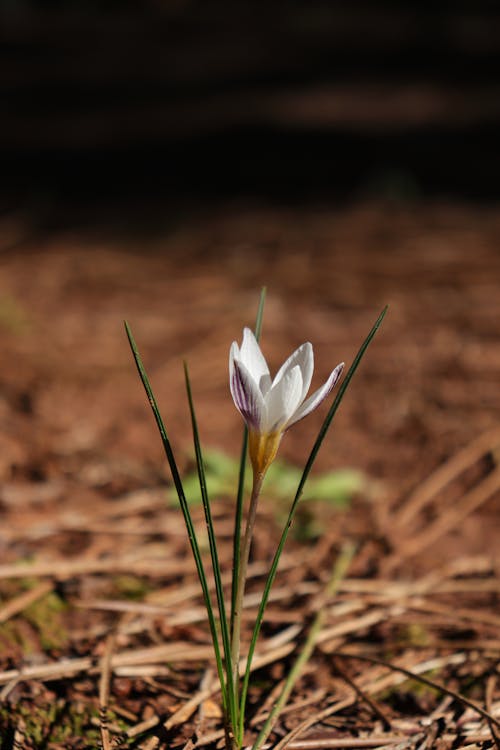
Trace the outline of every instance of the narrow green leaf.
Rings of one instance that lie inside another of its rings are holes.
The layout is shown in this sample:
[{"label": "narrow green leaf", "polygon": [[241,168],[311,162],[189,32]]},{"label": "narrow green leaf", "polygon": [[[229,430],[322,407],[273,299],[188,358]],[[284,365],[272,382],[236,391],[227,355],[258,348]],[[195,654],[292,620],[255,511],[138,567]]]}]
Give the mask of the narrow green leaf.
[{"label": "narrow green leaf", "polygon": [[[248,444],[248,429],[245,423],[243,431],[243,437],[239,468],[238,485],[236,503],[234,532],[233,537],[233,560],[232,583],[231,612],[231,621],[230,628],[232,634],[233,630],[234,615],[237,585],[240,563],[241,523],[242,525],[245,478]],[[255,327],[255,338],[259,341],[261,333],[264,308],[266,293],[266,287],[262,287],[261,291],[257,313]]]},{"label": "narrow green leaf", "polygon": [[216,622],[210,597],[208,585],[194,526],[173,451],[152,389],[129,325],[125,320],[125,329],[140,378],[142,382],[158,428],[169,465],[183,515],[192,552],[201,586],[208,619],[215,655],[218,674],[221,686],[224,710],[227,711],[227,688],[225,683],[223,665],[218,638]]},{"label": "narrow green leaf", "polygon": [[238,724],[238,696],[235,692],[235,687],[233,683],[232,670],[231,649],[228,625],[217,545],[207,488],[203,458],[188,368],[184,362],[184,369],[186,388],[192,424],[193,440],[200,488],[205,517],[214,576],[225,663],[228,698],[228,704],[232,727],[236,728]]},{"label": "narrow green leaf", "polygon": [[352,378],[358,367],[368,347],[379,328],[389,307],[385,306],[360,348],[343,381],[328,413],[321,427],[305,466],[283,531],[266,581],[253,632],[248,654],[240,701],[240,716],[244,716],[249,682],[251,665],[265,610],[271,588],[275,579],[280,558],[305,484],[323,441]]},{"label": "narrow green leaf", "polygon": [[260,750],[272,730],[296,683],[315,648],[319,636],[324,624],[326,613],[326,604],[330,598],[334,596],[345,577],[355,552],[355,547],[351,542],[346,542],[335,562],[332,573],[323,593],[323,601],[313,621],[306,639],[291,669],[288,673],[281,692],[251,749]]},{"label": "narrow green leaf", "polygon": [[260,339],[262,327],[264,307],[266,297],[267,289],[264,285],[261,290],[258,309],[257,311],[255,327],[254,331],[257,341],[261,340]]}]

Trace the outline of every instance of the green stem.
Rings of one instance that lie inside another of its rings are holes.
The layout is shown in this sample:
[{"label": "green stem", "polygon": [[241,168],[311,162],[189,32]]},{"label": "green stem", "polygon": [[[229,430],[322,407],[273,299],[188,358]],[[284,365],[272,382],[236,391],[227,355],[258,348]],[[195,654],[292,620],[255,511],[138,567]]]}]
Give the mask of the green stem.
[{"label": "green stem", "polygon": [[[239,679],[239,664],[241,644],[241,630],[242,612],[249,556],[259,497],[262,485],[263,475],[254,474],[254,479],[247,519],[245,533],[240,551],[240,558],[233,613],[233,624],[231,648],[231,657],[233,672],[233,686],[238,685]],[[243,717],[240,717],[240,727],[243,723]],[[241,741],[242,732],[240,731],[240,740]]]},{"label": "green stem", "polygon": [[323,627],[326,615],[326,602],[337,593],[339,586],[346,574],[355,552],[355,547],[351,542],[347,542],[343,547],[333,569],[332,574],[323,594],[323,599],[309,631],[309,633],[301,651],[288,675],[281,693],[256,740],[251,750],[260,750],[270,733],[277,718],[287,701],[305,665],[309,660],[316,645],[318,637]]},{"label": "green stem", "polygon": [[242,523],[244,490],[248,444],[248,428],[245,424],[244,429],[239,469],[237,498],[236,500],[235,521],[233,539],[233,556],[232,579],[231,611],[230,628],[232,633],[234,628],[234,615],[240,563],[241,527]]}]

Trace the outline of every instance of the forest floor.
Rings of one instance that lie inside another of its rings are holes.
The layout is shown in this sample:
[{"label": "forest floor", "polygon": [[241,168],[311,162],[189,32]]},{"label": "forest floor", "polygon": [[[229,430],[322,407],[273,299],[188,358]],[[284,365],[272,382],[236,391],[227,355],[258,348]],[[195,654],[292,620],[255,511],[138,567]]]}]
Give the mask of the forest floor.
[{"label": "forest floor", "polygon": [[[261,285],[268,286],[262,345],[273,370],[305,339],[314,343],[316,388],[341,359],[349,364],[384,305],[390,309],[348,391],[318,458],[311,490],[303,502],[282,560],[258,649],[260,665],[251,684],[247,740],[255,739],[307,634],[337,554],[347,538],[356,544],[357,553],[335,599],[329,602],[317,646],[271,736],[271,747],[308,748],[402,747],[500,747],[499,525],[500,479],[500,216],[496,208],[441,203],[406,205],[361,204],[341,209],[230,207],[171,222],[144,237],[103,231],[31,233],[18,217],[0,224],[0,325],[3,363],[0,373],[0,748],[95,748],[104,743],[145,749],[215,747],[221,738],[220,706],[207,626],[188,544],[151,414],[132,361],[121,321],[128,319],[147,368],[181,466],[192,488],[193,456],[181,361],[189,363],[203,446],[209,450],[214,512],[224,573],[230,576],[235,474],[243,425],[229,394],[227,374],[228,347],[254,319]],[[259,510],[244,625],[244,639],[248,639],[262,585],[291,499],[286,481],[304,463],[327,407],[323,407],[284,436],[277,475],[264,491]],[[203,515],[193,490],[193,514],[203,537]],[[408,671],[438,684],[442,689],[409,678]],[[107,704],[107,731],[98,717]]]}]

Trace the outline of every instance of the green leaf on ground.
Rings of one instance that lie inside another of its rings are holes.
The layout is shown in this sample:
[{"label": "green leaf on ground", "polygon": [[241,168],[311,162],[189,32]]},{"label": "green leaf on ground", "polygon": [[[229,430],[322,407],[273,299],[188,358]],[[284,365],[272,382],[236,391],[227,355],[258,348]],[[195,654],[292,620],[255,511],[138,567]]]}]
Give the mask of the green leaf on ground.
[{"label": "green leaf on ground", "polygon": [[[346,508],[354,495],[366,492],[371,493],[371,482],[360,470],[344,468],[324,472],[311,477],[302,498],[303,502],[308,500],[323,501],[340,508]],[[205,477],[209,496],[215,498],[232,497],[239,470],[239,460],[229,456],[220,450],[206,450],[204,454]],[[301,469],[285,461],[277,459],[269,468],[264,487],[263,494],[269,498],[284,501],[293,497],[302,473]],[[184,490],[189,503],[195,505],[202,501],[196,467],[193,465],[183,479]],[[173,488],[169,492],[169,499],[173,504],[179,501]],[[248,493],[251,488],[251,475],[249,471],[245,489]]]}]

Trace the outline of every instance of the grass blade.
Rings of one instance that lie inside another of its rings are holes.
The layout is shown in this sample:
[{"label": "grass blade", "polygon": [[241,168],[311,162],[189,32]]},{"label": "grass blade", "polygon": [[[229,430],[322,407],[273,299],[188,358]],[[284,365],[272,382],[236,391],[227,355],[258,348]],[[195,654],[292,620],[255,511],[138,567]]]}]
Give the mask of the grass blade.
[{"label": "grass blade", "polygon": [[287,677],[282,690],[251,750],[259,750],[265,742],[288,699],[305,665],[310,658],[315,648],[318,637],[323,627],[326,614],[326,602],[336,594],[341,583],[345,577],[355,552],[355,546],[348,541],[343,547],[335,563],[330,579],[323,593],[323,601],[313,621],[306,639]]},{"label": "grass blade", "polygon": [[270,591],[275,579],[280,558],[305,484],[320,448],[353,376],[357,369],[368,347],[378,330],[388,309],[387,305],[380,314],[370,332],[362,344],[339,389],[331,407],[321,427],[303,471],[277,550],[274,556],[264,589],[253,632],[248,654],[240,701],[240,717],[244,716],[247,695],[252,661]]},{"label": "grass blade", "polygon": [[140,378],[142,382],[158,428],[169,465],[183,515],[203,595],[215,654],[217,669],[222,691],[223,706],[226,713],[228,705],[227,687],[225,682],[223,664],[220,651],[216,622],[210,597],[206,576],[193,522],[183,488],[182,483],[169,438],[147,375],[130,328],[125,320],[125,329]]},{"label": "grass blade", "polygon": [[[240,567],[240,552],[241,530],[243,511],[244,488],[248,445],[248,429],[245,423],[244,428],[239,470],[237,497],[236,501],[235,520],[233,540],[233,560],[232,583],[231,612],[231,623],[230,628],[232,634],[233,628],[237,584]],[[261,334],[264,306],[266,294],[266,287],[263,287],[261,291],[255,326],[255,336],[258,342]]]},{"label": "grass blade", "polygon": [[224,594],[215,533],[207,489],[203,458],[192,394],[191,386],[187,364],[184,362],[184,372],[192,426],[193,437],[200,489],[205,516],[215,584],[225,662],[229,712],[233,729],[238,726],[238,696],[233,683],[233,677],[229,631],[224,598]]}]

